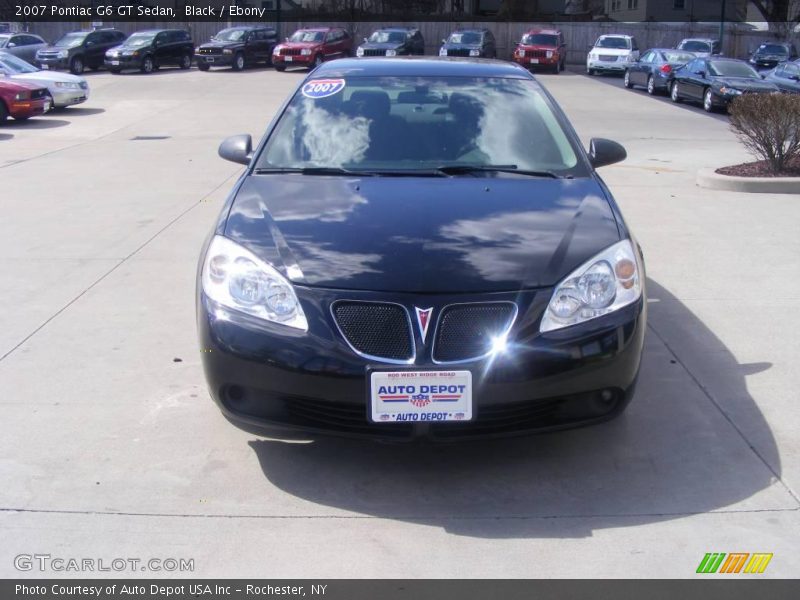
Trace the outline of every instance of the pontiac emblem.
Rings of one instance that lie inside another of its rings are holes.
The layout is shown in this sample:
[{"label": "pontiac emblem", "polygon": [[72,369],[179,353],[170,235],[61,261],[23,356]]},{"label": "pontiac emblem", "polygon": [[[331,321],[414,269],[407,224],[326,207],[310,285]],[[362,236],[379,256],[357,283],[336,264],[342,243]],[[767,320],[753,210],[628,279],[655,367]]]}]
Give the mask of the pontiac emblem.
[{"label": "pontiac emblem", "polygon": [[433,308],[421,309],[414,306],[416,314],[420,332],[423,343],[425,342],[426,337],[427,333],[430,323]]}]

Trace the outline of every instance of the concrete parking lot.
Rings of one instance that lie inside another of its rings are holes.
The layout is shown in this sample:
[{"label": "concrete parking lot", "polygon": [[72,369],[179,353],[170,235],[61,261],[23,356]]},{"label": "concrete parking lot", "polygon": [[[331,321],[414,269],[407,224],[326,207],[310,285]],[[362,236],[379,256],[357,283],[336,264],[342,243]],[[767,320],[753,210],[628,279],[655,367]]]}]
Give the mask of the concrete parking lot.
[{"label": "concrete parking lot", "polygon": [[695,187],[696,169],[748,161],[723,117],[623,89],[619,80],[570,72],[540,78],[556,96],[583,139],[608,136],[627,146],[628,161],[601,170],[644,248],[648,269],[650,323],[637,397],[623,418],[593,428],[498,442],[450,446],[388,445],[336,440],[296,443],[259,439],[225,422],[206,393],[194,323],[194,280],[199,248],[240,168],[216,157],[217,144],[227,135],[248,132],[259,137],[280,104],[303,75],[262,69],[240,73],[164,70],[151,76],[88,74],[93,96],[85,105],[0,128],[0,266],[5,279],[0,296],[0,475],[0,577],[43,575],[15,570],[14,556],[35,553],[67,558],[192,558],[195,576],[333,577],[692,577],[705,552],[774,552],[765,576],[793,577],[800,573],[800,446],[799,371],[800,203],[796,197],[715,192]]}]

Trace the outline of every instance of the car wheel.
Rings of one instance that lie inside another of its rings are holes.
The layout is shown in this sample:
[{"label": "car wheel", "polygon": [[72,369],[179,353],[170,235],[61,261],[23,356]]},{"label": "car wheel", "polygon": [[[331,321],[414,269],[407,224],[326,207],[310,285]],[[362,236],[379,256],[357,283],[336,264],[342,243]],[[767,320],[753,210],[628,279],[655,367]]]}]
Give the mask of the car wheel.
[{"label": "car wheel", "polygon": [[121,73],[121,69],[109,69],[110,73],[117,75]]},{"label": "car wheel", "polygon": [[624,87],[628,89],[632,89],[634,87],[633,84],[630,79],[630,71],[626,69],[624,76]]},{"label": "car wheel", "polygon": [[647,82],[647,90],[648,94],[652,95],[656,95],[657,90],[656,90],[654,77],[653,76],[649,76]]},{"label": "car wheel", "polygon": [[707,88],[704,93],[703,100],[703,107],[706,112],[711,113],[715,112],[716,108],[713,102],[713,93],[711,88]]},{"label": "car wheel", "polygon": [[152,56],[146,56],[142,61],[140,69],[141,73],[149,74],[153,72],[155,68],[155,65]]},{"label": "car wheel", "polygon": [[235,71],[240,71],[244,69],[245,65],[245,58],[243,54],[237,53],[234,58],[232,64],[232,69]]},{"label": "car wheel", "polygon": [[0,101],[0,124],[4,123],[7,120],[8,116],[8,111],[5,104],[1,99]]},{"label": "car wheel", "polygon": [[192,60],[192,59],[191,55],[187,54],[186,54],[182,56],[180,66],[181,69],[187,70],[191,68]]},{"label": "car wheel", "polygon": [[69,69],[71,73],[75,75],[81,75],[84,71],[84,63],[82,57],[75,57],[71,60]]},{"label": "car wheel", "polygon": [[313,63],[315,68],[320,66],[323,62],[323,57],[321,54],[317,54],[315,58]]},{"label": "car wheel", "polygon": [[681,99],[679,93],[678,83],[677,81],[672,84],[670,91],[670,97],[672,101],[676,103],[680,103]]},{"label": "car wheel", "polygon": [[595,74],[595,70],[587,67],[587,75],[592,76],[596,75]]},{"label": "car wheel", "polygon": [[201,71],[208,71],[210,67],[209,66],[207,63],[202,62],[198,62],[197,65],[198,69]]}]

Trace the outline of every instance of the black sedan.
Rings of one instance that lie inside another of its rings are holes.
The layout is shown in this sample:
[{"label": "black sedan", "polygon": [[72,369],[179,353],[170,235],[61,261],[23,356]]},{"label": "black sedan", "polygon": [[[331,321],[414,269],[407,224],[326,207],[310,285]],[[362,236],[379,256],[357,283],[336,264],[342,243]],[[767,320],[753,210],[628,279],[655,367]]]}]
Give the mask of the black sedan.
[{"label": "black sedan", "polygon": [[247,165],[202,249],[197,277],[197,317],[202,361],[210,392],[226,417],[249,431],[286,435],[340,434],[384,439],[497,437],[594,423],[617,416],[633,398],[646,328],[645,275],[641,252],[610,192],[594,169],[624,159],[625,149],[611,140],[593,139],[588,154],[552,96],[523,68],[505,62],[377,59],[344,59],[324,64],[305,78],[255,150],[249,135],[231,137],[220,145],[221,157]]},{"label": "black sedan", "polygon": [[800,93],[800,63],[795,62],[791,63],[785,63],[780,65],[771,71],[764,75],[764,80],[769,83],[776,85],[782,92],[789,93]]},{"label": "black sedan", "polygon": [[798,55],[794,44],[774,43],[767,42],[760,45],[751,56],[749,63],[755,68],[760,70],[765,69],[774,69],[778,64],[796,59]]},{"label": "black sedan", "polygon": [[383,56],[388,57],[414,55],[425,55],[425,44],[424,39],[419,29],[412,27],[390,27],[374,31],[356,50],[356,57],[368,57]]},{"label": "black sedan", "polygon": [[706,112],[713,112],[727,107],[732,100],[744,93],[769,93],[779,91],[774,84],[764,81],[755,70],[744,61],[718,58],[698,58],[676,71],[669,95],[673,102],[689,101],[701,103]]},{"label": "black sedan", "polygon": [[693,53],[679,50],[671,49],[654,48],[646,51],[641,57],[627,68],[624,78],[624,84],[626,88],[630,89],[638,85],[646,88],[650,95],[668,92],[676,70],[696,58]]}]

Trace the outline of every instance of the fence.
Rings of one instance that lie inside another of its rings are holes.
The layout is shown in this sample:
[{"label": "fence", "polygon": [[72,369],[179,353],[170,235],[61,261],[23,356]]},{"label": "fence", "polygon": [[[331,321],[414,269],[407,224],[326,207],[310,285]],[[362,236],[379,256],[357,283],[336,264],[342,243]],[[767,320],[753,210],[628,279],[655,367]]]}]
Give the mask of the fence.
[{"label": "fence", "polygon": [[[720,26],[711,24],[652,22],[628,23],[604,22],[566,22],[545,25],[559,27],[563,32],[568,46],[567,63],[578,64],[585,62],[587,51],[599,35],[613,33],[635,35],[642,50],[652,47],[673,47],[684,37],[703,37],[718,38]],[[512,22],[421,22],[413,24],[419,27],[426,41],[426,54],[437,54],[441,40],[458,27],[485,27],[491,29],[497,40],[499,58],[509,58],[517,41],[525,31],[543,24]],[[727,23],[724,28],[723,51],[726,56],[745,58],[763,41],[778,39],[774,33],[749,29],[746,24]],[[184,28],[189,29],[196,44],[204,42],[227,24],[216,22],[171,22],[105,22],[104,26],[117,28],[127,33],[151,27]],[[31,29],[49,40],[54,40],[65,32],[89,27],[90,23],[39,23]],[[340,26],[348,30],[358,42],[376,29],[394,23],[368,22],[342,22],[338,23],[325,23],[325,26]],[[316,25],[311,22],[286,21],[280,24],[281,35],[288,35],[296,29]],[[242,22],[231,22],[231,25],[254,24]]]}]

